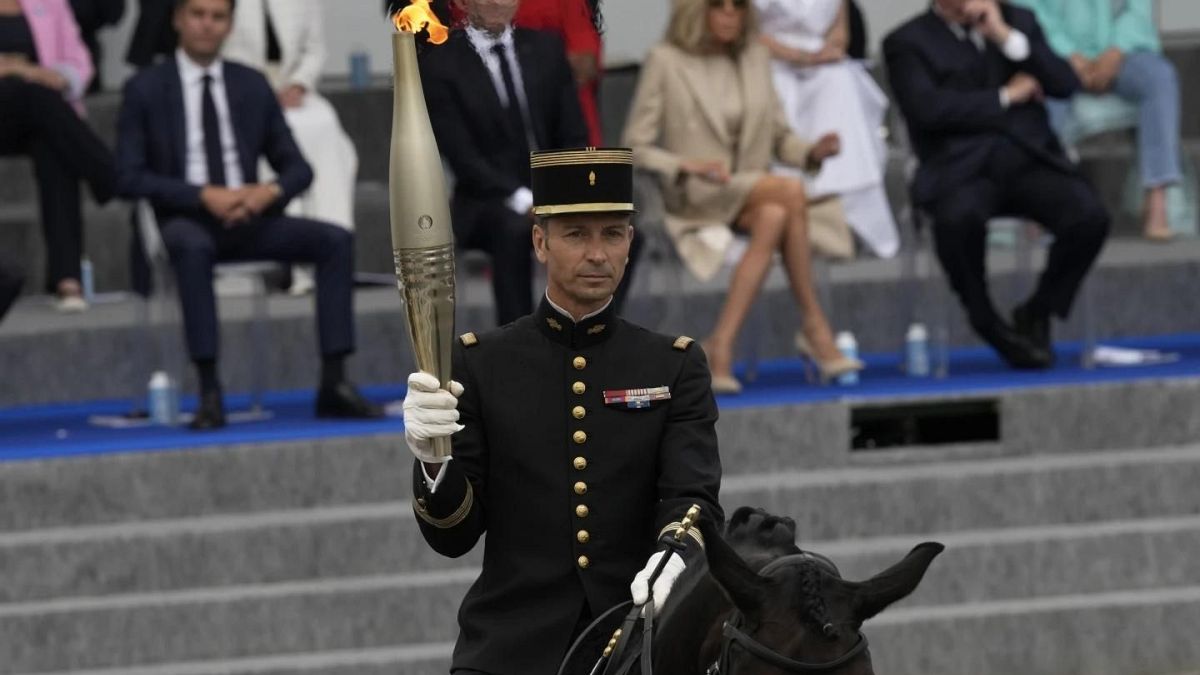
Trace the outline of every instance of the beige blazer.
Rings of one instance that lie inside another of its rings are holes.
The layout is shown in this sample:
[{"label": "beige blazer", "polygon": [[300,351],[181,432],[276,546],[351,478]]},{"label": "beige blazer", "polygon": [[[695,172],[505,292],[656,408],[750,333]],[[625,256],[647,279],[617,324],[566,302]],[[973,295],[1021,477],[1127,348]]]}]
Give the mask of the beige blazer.
[{"label": "beige blazer", "polygon": [[[730,227],[741,212],[750,191],[775,160],[796,166],[804,166],[811,144],[792,133],[774,89],[767,48],[756,43],[745,49],[738,62],[744,113],[739,138],[733,139],[715,101],[738,92],[718,91],[706,77],[705,59],[713,57],[690,54],[664,42],[653,48],[646,58],[623,137],[623,144],[633,148],[635,166],[658,174],[667,210],[666,226],[682,259],[696,276],[706,280],[719,271],[733,237]],[[838,257],[851,257],[854,246],[839,199],[835,197],[815,203],[809,209],[810,233],[817,252]],[[692,176],[681,177],[678,169],[684,159],[723,160],[733,176],[729,184],[721,185]]]}]

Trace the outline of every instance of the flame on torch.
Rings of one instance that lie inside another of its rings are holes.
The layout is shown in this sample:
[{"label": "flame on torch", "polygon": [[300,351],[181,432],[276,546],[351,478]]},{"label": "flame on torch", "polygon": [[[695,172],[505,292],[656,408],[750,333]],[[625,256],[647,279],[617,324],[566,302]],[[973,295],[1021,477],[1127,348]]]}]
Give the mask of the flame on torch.
[{"label": "flame on torch", "polygon": [[447,41],[449,37],[449,29],[439,21],[436,15],[430,6],[430,0],[410,0],[411,4],[397,12],[393,18],[397,30],[415,34],[427,29],[429,36],[429,42],[435,44],[441,44]]}]

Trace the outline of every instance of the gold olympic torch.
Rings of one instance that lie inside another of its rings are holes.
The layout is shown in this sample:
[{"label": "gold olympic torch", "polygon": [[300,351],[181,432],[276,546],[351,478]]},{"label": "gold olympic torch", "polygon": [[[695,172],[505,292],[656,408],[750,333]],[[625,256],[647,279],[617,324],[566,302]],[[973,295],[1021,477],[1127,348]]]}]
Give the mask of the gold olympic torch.
[{"label": "gold olympic torch", "polygon": [[[440,155],[433,133],[423,93],[415,45],[416,33],[424,29],[429,32],[431,42],[440,43],[447,39],[449,31],[437,21],[426,0],[415,0],[395,16],[397,31],[393,36],[394,70],[394,108],[390,163],[390,199],[391,227],[397,283],[405,304],[408,330],[418,369],[437,376],[443,387],[448,389],[451,375],[451,349],[454,337],[455,287],[454,242]],[[433,452],[444,458],[451,453],[450,437],[433,439]]]}]

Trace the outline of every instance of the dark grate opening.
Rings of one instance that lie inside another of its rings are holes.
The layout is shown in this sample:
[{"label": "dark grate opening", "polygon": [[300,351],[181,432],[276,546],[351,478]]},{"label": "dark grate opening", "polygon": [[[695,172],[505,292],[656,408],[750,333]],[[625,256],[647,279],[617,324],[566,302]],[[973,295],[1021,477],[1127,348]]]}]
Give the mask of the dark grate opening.
[{"label": "dark grate opening", "polygon": [[877,407],[864,406],[851,409],[851,450],[875,450],[900,447],[992,442],[1000,441],[999,401],[995,399],[959,401],[928,402]]}]

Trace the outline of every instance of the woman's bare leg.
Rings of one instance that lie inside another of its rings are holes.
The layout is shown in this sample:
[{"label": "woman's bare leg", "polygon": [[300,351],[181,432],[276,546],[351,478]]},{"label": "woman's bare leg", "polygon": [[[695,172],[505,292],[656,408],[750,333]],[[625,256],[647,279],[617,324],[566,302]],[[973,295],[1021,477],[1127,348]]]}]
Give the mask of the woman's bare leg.
[{"label": "woman's bare leg", "polygon": [[756,186],[748,201],[748,207],[758,200],[785,205],[788,214],[781,249],[784,265],[792,292],[802,312],[803,331],[818,360],[826,361],[838,358],[842,355],[835,345],[832,332],[816,291],[812,273],[812,255],[808,227],[807,209],[808,204],[803,184],[799,180],[783,177],[767,176]]},{"label": "woman's bare leg", "polygon": [[774,253],[782,244],[788,219],[787,207],[777,203],[763,202],[743,210],[738,222],[739,227],[750,234],[749,246],[734,270],[726,300],[713,330],[705,344],[711,372],[715,375],[732,376],[733,352],[737,336],[769,270]]}]

